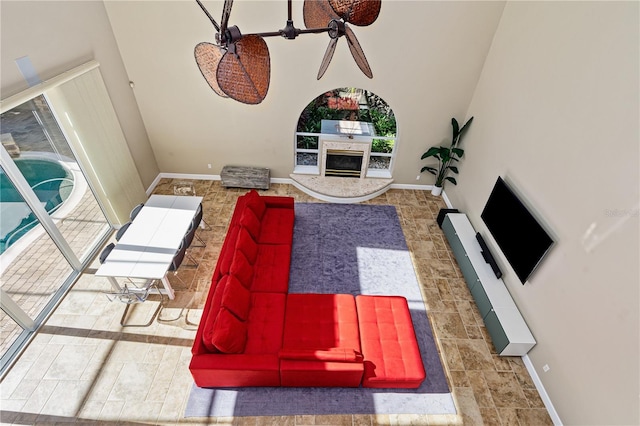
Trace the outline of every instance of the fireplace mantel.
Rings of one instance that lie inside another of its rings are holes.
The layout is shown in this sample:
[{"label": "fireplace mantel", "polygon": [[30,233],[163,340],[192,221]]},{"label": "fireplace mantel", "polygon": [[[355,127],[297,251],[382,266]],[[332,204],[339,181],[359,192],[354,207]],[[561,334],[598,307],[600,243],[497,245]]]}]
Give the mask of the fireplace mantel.
[{"label": "fireplace mantel", "polygon": [[359,152],[363,153],[363,159],[360,172],[360,179],[365,178],[367,173],[371,148],[371,141],[355,141],[357,140],[342,141],[321,139],[320,156],[320,176],[325,176],[326,170],[326,166],[327,150],[335,150]]}]

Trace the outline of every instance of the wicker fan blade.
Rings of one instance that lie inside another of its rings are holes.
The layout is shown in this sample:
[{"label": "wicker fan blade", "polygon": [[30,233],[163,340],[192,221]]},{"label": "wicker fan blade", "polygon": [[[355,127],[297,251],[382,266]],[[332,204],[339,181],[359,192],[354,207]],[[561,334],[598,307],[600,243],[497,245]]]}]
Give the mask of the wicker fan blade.
[{"label": "wicker fan blade", "polygon": [[367,26],[372,24],[377,18],[380,12],[381,6],[381,0],[328,0],[331,6],[336,13],[347,22],[351,23],[357,26]]},{"label": "wicker fan blade", "polygon": [[303,9],[303,15],[304,23],[306,28],[319,28],[326,27],[331,19],[339,19],[340,17],[336,14],[327,0],[304,0]]},{"label": "wicker fan blade", "polygon": [[348,44],[350,51],[358,66],[362,71],[368,78],[373,78],[373,75],[367,60],[363,51],[354,33],[348,25],[345,25],[345,34]]},{"label": "wicker fan blade", "polygon": [[255,35],[247,35],[235,43],[235,53],[231,52],[233,45],[222,58],[218,67],[217,76],[217,81],[222,91],[235,100],[249,104],[257,104],[264,100],[268,91],[270,78],[270,58],[267,45],[262,37]]},{"label": "wicker fan blade", "polygon": [[338,38],[333,38],[335,39],[330,39],[330,41],[324,56],[319,70],[317,75],[317,79],[320,80],[326,71],[331,61],[337,45]]},{"label": "wicker fan blade", "polygon": [[214,92],[223,97],[228,97],[220,88],[217,81],[217,71],[221,60],[225,52],[223,48],[214,44],[206,42],[203,42],[196,45],[194,52],[195,58],[201,73]]}]

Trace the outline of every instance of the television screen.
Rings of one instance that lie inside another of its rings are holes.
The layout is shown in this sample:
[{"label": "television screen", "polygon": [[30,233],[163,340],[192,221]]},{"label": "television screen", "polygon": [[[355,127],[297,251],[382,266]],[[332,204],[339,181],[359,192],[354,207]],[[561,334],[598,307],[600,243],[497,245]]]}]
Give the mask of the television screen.
[{"label": "television screen", "polygon": [[550,236],[501,177],[498,178],[483,210],[481,216],[491,234],[511,266],[520,280],[524,284],[553,244],[553,240]]}]

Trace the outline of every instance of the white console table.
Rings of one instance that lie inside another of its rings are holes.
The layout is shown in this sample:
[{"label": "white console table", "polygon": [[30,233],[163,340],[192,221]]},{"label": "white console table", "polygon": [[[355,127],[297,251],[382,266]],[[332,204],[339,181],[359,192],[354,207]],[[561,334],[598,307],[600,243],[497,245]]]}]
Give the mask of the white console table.
[{"label": "white console table", "polygon": [[511,296],[502,280],[496,277],[490,265],[486,263],[481,253],[481,249],[476,237],[476,233],[466,215],[462,213],[448,213],[445,218],[442,225],[442,229],[450,245],[469,288],[474,298],[497,353],[503,356],[523,356],[536,344],[535,340]]}]

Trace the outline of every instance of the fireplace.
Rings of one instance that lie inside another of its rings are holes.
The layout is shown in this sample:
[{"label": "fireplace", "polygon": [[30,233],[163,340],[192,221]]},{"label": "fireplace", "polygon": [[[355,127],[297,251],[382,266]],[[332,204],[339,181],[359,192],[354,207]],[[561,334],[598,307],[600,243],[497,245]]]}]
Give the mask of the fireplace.
[{"label": "fireplace", "polygon": [[329,140],[320,140],[321,148],[321,163],[321,176],[348,177],[361,179],[366,177],[370,152],[370,142],[349,140],[348,142],[343,141]]},{"label": "fireplace", "polygon": [[363,151],[329,149],[327,149],[326,153],[325,176],[360,177],[364,153]]}]

